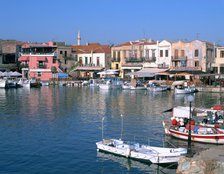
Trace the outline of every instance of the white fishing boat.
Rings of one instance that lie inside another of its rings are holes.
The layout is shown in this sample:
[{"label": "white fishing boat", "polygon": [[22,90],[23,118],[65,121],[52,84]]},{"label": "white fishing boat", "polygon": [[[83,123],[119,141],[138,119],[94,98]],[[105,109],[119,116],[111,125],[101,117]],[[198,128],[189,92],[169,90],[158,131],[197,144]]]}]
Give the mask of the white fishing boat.
[{"label": "white fishing boat", "polygon": [[150,83],[147,85],[147,89],[150,91],[154,92],[158,92],[167,91],[168,90],[168,86],[164,85],[162,85],[155,83]]},{"label": "white fishing boat", "polygon": [[18,82],[16,83],[22,86],[23,87],[24,87],[30,88],[30,80],[29,80],[25,78],[20,78]]},{"label": "white fishing boat", "polygon": [[117,77],[106,77],[101,84],[100,82],[99,84],[99,88],[102,89],[117,89],[122,87],[120,79]]},{"label": "white fishing boat", "polygon": [[[162,164],[177,163],[180,157],[186,155],[187,153],[187,149],[183,148],[173,148],[157,147],[138,143],[132,142],[126,142],[121,139],[123,138],[117,139],[104,139],[103,136],[103,125],[104,117],[102,120],[102,141],[100,141],[96,143],[97,149],[99,151],[103,151],[114,154],[119,155],[124,157],[138,160],[151,163],[158,164]],[[123,116],[121,114],[122,121],[122,125],[121,136],[122,138],[123,128]]]},{"label": "white fishing boat", "polygon": [[175,94],[186,94],[193,93],[197,91],[195,87],[196,86],[187,86],[179,85],[174,88],[175,92]]},{"label": "white fishing boat", "polygon": [[122,85],[122,89],[127,90],[127,89],[131,89],[131,86],[129,82],[124,82]]},{"label": "white fishing boat", "polygon": [[97,149],[103,151],[111,153],[125,157],[139,160],[151,163],[160,164],[177,163],[179,159],[181,156],[186,155],[187,151],[187,149],[183,148],[172,148],[156,147],[137,143],[125,142],[123,140],[113,139],[109,139],[107,140],[103,140],[96,143],[97,147]]},{"label": "white fishing boat", "polygon": [[50,84],[50,82],[48,81],[41,81],[40,84],[41,82],[41,86],[49,86]]},{"label": "white fishing boat", "polygon": [[0,79],[0,88],[7,88],[8,87],[8,83],[7,79]]},{"label": "white fishing boat", "polygon": [[98,81],[100,80],[96,79],[90,79],[89,82],[89,86],[92,87],[98,87],[99,86],[99,82]]}]

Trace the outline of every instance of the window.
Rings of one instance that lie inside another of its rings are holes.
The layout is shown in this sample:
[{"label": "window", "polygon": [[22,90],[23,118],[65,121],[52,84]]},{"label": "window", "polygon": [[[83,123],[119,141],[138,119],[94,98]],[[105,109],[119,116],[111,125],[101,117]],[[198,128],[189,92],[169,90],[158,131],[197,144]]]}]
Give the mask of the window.
[{"label": "window", "polygon": [[120,51],[118,51],[117,54],[118,54],[117,58],[120,59]]},{"label": "window", "polygon": [[82,57],[79,57],[79,64],[82,65],[83,64]]},{"label": "window", "polygon": [[113,58],[116,59],[116,51],[113,51]]},{"label": "window", "polygon": [[165,57],[168,57],[169,56],[168,51],[169,50],[165,50]]},{"label": "window", "polygon": [[181,50],[181,57],[184,57],[185,55],[185,50]]},{"label": "window", "polygon": [[195,67],[199,67],[199,61],[195,61],[194,65],[195,63]]},{"label": "window", "polygon": [[174,57],[177,58],[179,57],[178,52],[178,50],[176,48],[174,52]]},{"label": "window", "polygon": [[149,51],[150,50],[146,49],[146,58],[149,58]]},{"label": "window", "polygon": [[194,57],[198,57],[199,55],[199,51],[200,50],[196,49],[194,55]]},{"label": "window", "polygon": [[160,50],[160,57],[163,57],[163,50]]},{"label": "window", "polygon": [[119,64],[116,64],[116,69],[119,69]]},{"label": "window", "polygon": [[220,51],[220,58],[224,58],[224,51]]},{"label": "window", "polygon": [[88,63],[88,57],[85,57],[85,65],[89,64]]},{"label": "window", "polygon": [[53,64],[55,64],[57,59],[55,58],[52,59]]},{"label": "window", "polygon": [[67,51],[65,51],[65,57],[67,57]]},{"label": "window", "polygon": [[123,50],[123,57],[126,58],[126,50]]},{"label": "window", "polygon": [[134,50],[134,58],[137,58],[137,50]]},{"label": "window", "polygon": [[143,56],[143,52],[144,51],[140,50],[140,58],[144,57]]},{"label": "window", "polygon": [[41,75],[41,72],[38,72],[38,77],[42,76]]},{"label": "window", "polygon": [[100,66],[100,60],[98,56],[97,59],[97,66]]},{"label": "window", "polygon": [[90,64],[92,64],[92,57],[90,57]]},{"label": "window", "polygon": [[63,54],[63,51],[60,51],[60,54]]},{"label": "window", "polygon": [[67,59],[65,57],[64,62],[64,64],[67,64]]},{"label": "window", "polygon": [[156,57],[155,54],[155,50],[152,50],[152,57],[155,58]]}]

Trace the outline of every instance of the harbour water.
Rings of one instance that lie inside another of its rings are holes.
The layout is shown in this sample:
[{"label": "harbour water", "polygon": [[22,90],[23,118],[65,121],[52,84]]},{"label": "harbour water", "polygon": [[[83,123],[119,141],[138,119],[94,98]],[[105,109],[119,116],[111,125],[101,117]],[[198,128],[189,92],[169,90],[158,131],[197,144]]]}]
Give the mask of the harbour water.
[{"label": "harbour water", "polygon": [[[92,174],[125,173],[175,173],[175,169],[170,169],[155,165],[151,165],[101,152],[97,152],[95,143],[102,139],[102,118],[105,117],[104,122],[104,137],[116,138],[123,137],[129,140],[136,140],[155,145],[163,145],[164,135],[164,131],[162,125],[162,121],[166,116],[161,112],[174,106],[181,105],[185,106],[189,105],[184,95],[175,96],[171,91],[160,93],[149,93],[146,91],[103,90],[86,87],[57,87],[43,87],[39,89],[24,89],[26,88],[4,90],[0,88],[0,136],[1,140],[0,147],[0,173],[17,173],[15,174],[38,173],[52,174],[61,173],[88,173]],[[210,107],[215,104],[220,104],[224,95],[219,93],[206,93],[200,92],[195,94],[195,99],[192,105],[199,107]],[[167,138],[173,144],[187,147],[186,146],[188,142]],[[197,150],[209,147],[209,145],[193,143],[193,148]],[[123,116],[123,134],[121,135],[121,113]]]}]

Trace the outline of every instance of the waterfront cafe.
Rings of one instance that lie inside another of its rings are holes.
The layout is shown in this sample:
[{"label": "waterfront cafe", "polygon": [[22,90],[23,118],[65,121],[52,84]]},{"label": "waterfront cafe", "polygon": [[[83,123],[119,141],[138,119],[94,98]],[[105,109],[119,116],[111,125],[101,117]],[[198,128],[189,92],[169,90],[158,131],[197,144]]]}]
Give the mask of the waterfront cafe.
[{"label": "waterfront cafe", "polygon": [[72,75],[78,78],[86,78],[84,79],[97,78],[99,75],[96,73],[103,71],[104,68],[103,67],[95,66],[79,66],[77,67],[72,71],[75,72],[75,75]]},{"label": "waterfront cafe", "polygon": [[156,76],[158,73],[166,71],[168,69],[160,68],[142,68],[144,69],[139,70],[141,71],[131,72],[126,75],[131,76],[132,79],[137,78],[143,78],[143,80],[149,80],[156,79]]}]

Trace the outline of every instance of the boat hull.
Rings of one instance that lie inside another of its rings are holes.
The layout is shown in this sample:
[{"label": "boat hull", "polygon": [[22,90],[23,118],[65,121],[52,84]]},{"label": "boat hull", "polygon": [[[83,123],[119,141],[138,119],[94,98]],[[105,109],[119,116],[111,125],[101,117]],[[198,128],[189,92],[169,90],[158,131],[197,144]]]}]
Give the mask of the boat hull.
[{"label": "boat hull", "polygon": [[[191,136],[191,140],[197,142],[205,143],[216,144],[224,144],[224,134],[208,134],[204,135],[196,134],[192,133]],[[188,133],[178,131],[173,129],[169,129],[169,132],[166,132],[170,135],[176,138],[184,140],[188,140]]]}]

